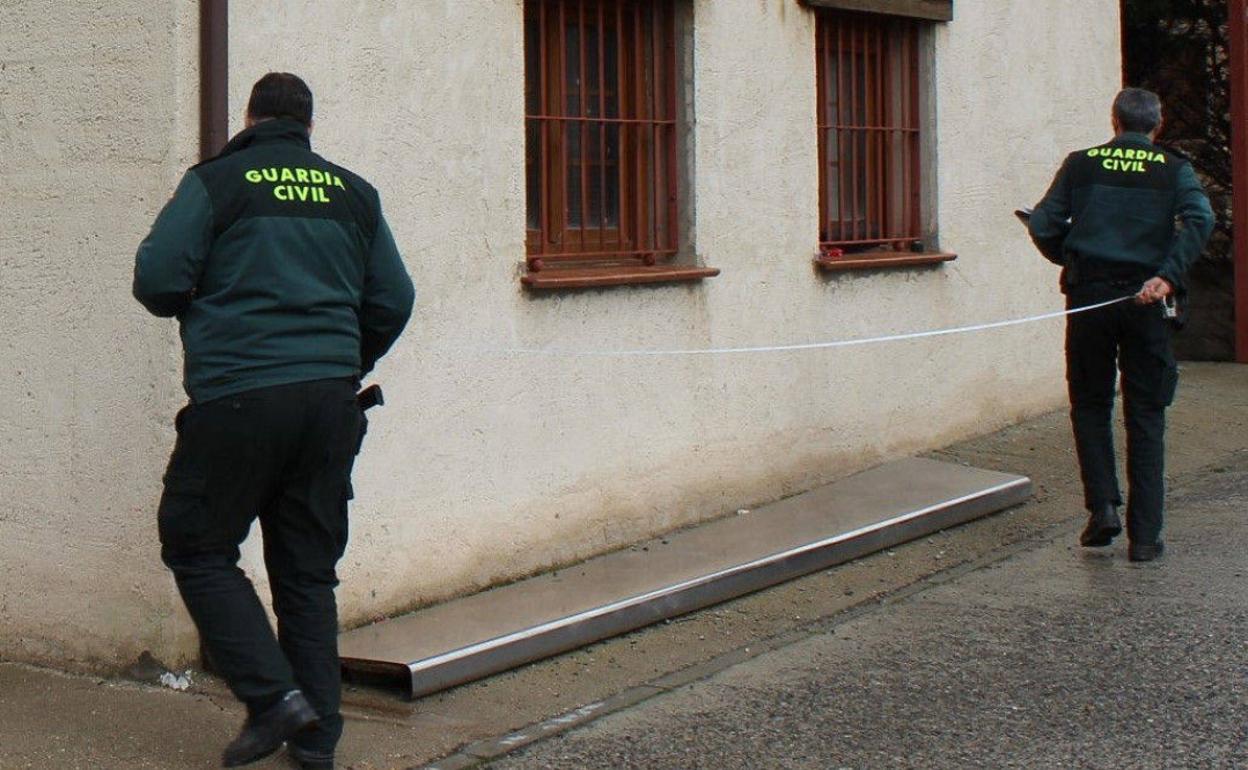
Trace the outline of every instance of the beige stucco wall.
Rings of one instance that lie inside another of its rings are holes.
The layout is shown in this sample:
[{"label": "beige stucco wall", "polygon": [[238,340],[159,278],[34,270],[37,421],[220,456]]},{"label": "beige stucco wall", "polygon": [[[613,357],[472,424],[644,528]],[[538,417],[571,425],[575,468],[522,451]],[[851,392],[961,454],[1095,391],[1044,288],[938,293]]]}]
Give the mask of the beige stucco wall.
[{"label": "beige stucco wall", "polygon": [[1039,198],[1064,149],[1103,138],[1107,105],[1119,82],[1116,1],[1084,3],[1078,16],[1062,13],[1066,0],[958,3],[958,20],[936,30],[941,243],[961,256],[946,268],[821,278],[810,267],[818,233],[812,14],[790,0],[699,0],[693,2],[694,234],[698,261],[723,269],[720,277],[695,286],[643,287],[535,296],[518,285],[524,232],[522,3],[518,0],[321,3],[272,0],[233,7],[231,109],[240,114],[250,82],[271,68],[303,72],[318,96],[316,148],[375,181],[421,294],[410,331],[376,374],[389,393],[359,465],[352,544],[343,565],[342,607],[351,623],[626,543],[641,536],[806,488],[876,461],[1005,424],[1060,403],[1060,323],[879,347],[816,352],[681,358],[592,358],[491,355],[483,347],[693,347],[824,340],[1001,319],[1059,308],[1054,271],[1032,251],[1010,211]]},{"label": "beige stucco wall", "polygon": [[4,191],[0,237],[0,657],[83,667],[123,663],[146,651],[193,650],[193,633],[180,613],[173,585],[159,561],[154,512],[163,460],[171,442],[170,417],[180,396],[177,337],[172,326],[153,323],[129,295],[134,249],[196,149],[196,15],[194,3],[133,0],[89,4],[41,0],[0,3],[0,188]]},{"label": "beige stucco wall", "polygon": [[[1059,14],[1067,0],[958,2],[958,20],[935,29],[941,245],[960,254],[956,262],[934,269],[819,276],[811,266],[818,234],[812,14],[792,0],[685,0],[691,13],[692,217],[696,259],[724,272],[703,284],[534,295],[518,284],[524,251],[522,1],[518,0],[260,0],[231,4],[230,105],[237,131],[250,82],[269,69],[304,74],[318,98],[314,148],[375,182],[419,290],[412,327],[375,374],[388,393],[358,464],[351,544],[343,562],[340,606],[349,625],[624,544],[646,535],[804,489],[876,462],[1009,423],[1061,403],[1060,322],[875,347],[751,355],[621,358],[499,355],[507,347],[621,348],[734,346],[830,340],[1002,319],[1059,308],[1053,270],[1031,250],[1010,211],[1038,199],[1064,150],[1103,139],[1108,105],[1118,82],[1116,1],[1089,0],[1079,16]],[[0,235],[0,307],[6,363],[17,375],[0,380],[0,565],[0,657],[122,663],[147,648],[170,661],[192,657],[195,645],[157,554],[152,510],[179,395],[175,326],[146,318],[128,296],[132,250],[195,150],[195,7],[188,2],[117,2],[102,10],[49,13],[50,0],[26,0],[0,9],[0,172],[15,204]],[[259,572],[254,542],[244,562]]]}]

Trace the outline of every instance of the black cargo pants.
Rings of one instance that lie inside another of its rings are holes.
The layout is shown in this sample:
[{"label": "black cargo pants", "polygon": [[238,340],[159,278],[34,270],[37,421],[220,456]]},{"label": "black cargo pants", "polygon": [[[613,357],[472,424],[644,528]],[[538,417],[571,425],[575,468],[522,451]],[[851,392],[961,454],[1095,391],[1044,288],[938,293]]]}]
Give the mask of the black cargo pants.
[{"label": "black cargo pants", "polygon": [[[1171,344],[1172,327],[1157,305],[1138,305],[1131,301],[1068,316],[1066,335],[1067,375],[1073,431],[1088,510],[1107,504],[1122,505],[1116,469],[1112,430],[1115,372],[1120,370],[1127,441],[1127,474],[1128,478],[1127,531],[1130,541],[1149,545],[1159,540],[1163,524],[1165,408],[1172,403],[1177,383],[1177,367]],[[1067,308],[1096,304],[1139,291],[1139,281],[1096,281],[1068,288]]]},{"label": "black cargo pants", "polygon": [[[177,440],[168,468],[158,516],[163,561],[171,569],[212,664],[253,714],[289,690],[301,688],[321,718],[316,727],[297,736],[301,749],[332,752],[341,734],[340,667],[337,651],[336,564],[344,551],[348,536],[347,502],[351,495],[350,475],[365,425],[350,379],[298,383],[259,389],[185,407],[176,418]],[[250,581],[237,565],[240,545],[258,517],[264,537],[264,555],[278,624],[276,637]]]}]

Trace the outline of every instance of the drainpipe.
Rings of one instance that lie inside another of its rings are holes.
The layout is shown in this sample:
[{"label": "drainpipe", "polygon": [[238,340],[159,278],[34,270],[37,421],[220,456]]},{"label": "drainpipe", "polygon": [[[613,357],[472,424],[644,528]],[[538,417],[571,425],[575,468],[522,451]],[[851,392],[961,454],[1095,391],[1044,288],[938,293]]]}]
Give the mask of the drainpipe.
[{"label": "drainpipe", "polygon": [[214,157],[224,146],[228,138],[228,0],[200,0],[199,50],[200,92],[200,160]]},{"label": "drainpipe", "polygon": [[1232,191],[1233,195],[1232,211],[1233,233],[1235,361],[1248,364],[1248,127],[1245,123],[1248,118],[1248,21],[1248,0],[1228,0],[1229,38],[1229,66],[1231,86],[1232,161],[1233,167]]}]

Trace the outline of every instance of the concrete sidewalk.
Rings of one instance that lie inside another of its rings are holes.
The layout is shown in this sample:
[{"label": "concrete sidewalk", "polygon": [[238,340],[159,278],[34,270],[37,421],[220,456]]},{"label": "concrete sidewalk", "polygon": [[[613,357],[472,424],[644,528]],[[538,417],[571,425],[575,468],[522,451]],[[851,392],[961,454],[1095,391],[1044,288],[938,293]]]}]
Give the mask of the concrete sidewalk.
[{"label": "concrete sidewalk", "polygon": [[[1070,548],[1081,521],[1080,499],[1066,418],[1061,412],[933,453],[934,457],[1032,476],[1038,491],[1031,504],[676,620],[412,703],[386,691],[355,687],[346,694],[347,731],[338,766],[360,770],[418,767],[460,751],[438,767],[462,767],[608,712],[614,715],[570,736],[542,742],[498,763],[500,767],[953,767],[1008,766],[1202,767],[1248,765],[1232,736],[1242,735],[1248,606],[1242,599],[1245,533],[1239,520],[1248,489],[1248,366],[1185,365],[1178,402],[1171,414],[1169,467],[1174,486],[1166,560],[1158,565],[1127,566],[1119,547],[1107,556]],[[0,664],[0,768],[211,768],[243,715],[217,681],[199,675],[188,694],[139,683],[64,675],[14,664]],[[1089,732],[1123,735],[1094,746]],[[1091,652],[1099,662],[1084,670],[1080,659]],[[281,756],[260,767],[288,767]]]}]

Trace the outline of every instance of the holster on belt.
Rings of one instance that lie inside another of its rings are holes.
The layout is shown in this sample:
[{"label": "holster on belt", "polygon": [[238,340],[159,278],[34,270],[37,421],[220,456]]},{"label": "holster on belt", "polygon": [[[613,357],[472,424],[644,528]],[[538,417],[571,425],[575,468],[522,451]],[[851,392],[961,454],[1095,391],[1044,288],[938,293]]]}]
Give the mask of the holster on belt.
[{"label": "holster on belt", "polygon": [[356,393],[356,402],[361,412],[360,428],[355,445],[355,454],[359,455],[368,427],[368,419],[365,413],[373,407],[384,405],[384,397],[381,387],[375,383]]},{"label": "holster on belt", "polygon": [[383,392],[380,386],[375,383],[356,393],[356,401],[362,411],[366,411],[376,406],[384,405],[384,397]]}]

